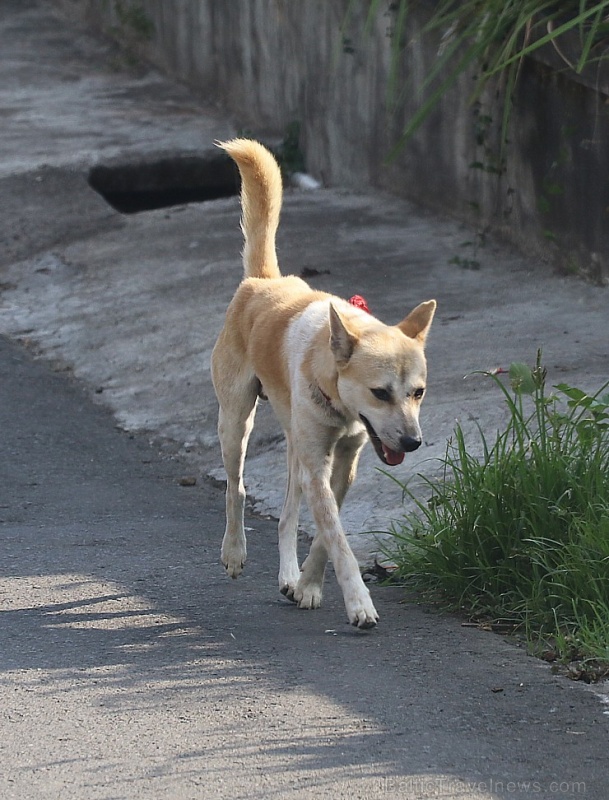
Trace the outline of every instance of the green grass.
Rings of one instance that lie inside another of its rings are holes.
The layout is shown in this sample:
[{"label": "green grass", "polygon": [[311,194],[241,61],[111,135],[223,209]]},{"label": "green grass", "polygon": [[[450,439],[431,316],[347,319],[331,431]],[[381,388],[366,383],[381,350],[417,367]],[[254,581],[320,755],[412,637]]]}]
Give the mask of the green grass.
[{"label": "green grass", "polygon": [[[492,87],[500,132],[500,148],[502,152],[507,141],[512,102],[524,57],[549,44],[554,47],[564,63],[564,70],[580,73],[590,66],[598,66],[608,58],[607,45],[609,37],[609,0],[472,0],[437,0],[423,34],[435,36],[439,44],[436,58],[420,89],[418,109],[406,125],[390,156],[394,157],[463,74],[475,67],[471,100],[478,101],[487,87]],[[402,84],[400,77],[404,51],[410,46],[408,22],[413,0],[397,0],[389,4],[389,12],[381,0],[366,0],[367,16],[363,32],[368,32],[380,14],[389,18],[391,37],[390,61],[388,79],[388,98],[390,106],[396,107],[411,87]],[[343,41],[349,41],[349,52],[353,52],[352,40],[345,37],[355,10],[362,5],[362,0],[349,0],[341,31]],[[576,55],[572,60],[564,55],[565,37],[575,41]],[[504,161],[500,152],[498,163]]]},{"label": "green grass", "polygon": [[502,151],[507,142],[512,101],[524,57],[545,45],[553,44],[561,54],[561,36],[577,34],[579,42],[579,58],[576,64],[565,60],[565,68],[580,73],[589,65],[606,59],[609,6],[608,0],[597,2],[588,0],[471,0],[444,0],[435,10],[428,28],[442,33],[442,44],[434,68],[427,77],[423,87],[425,99],[406,127],[396,150],[415,132],[430,112],[461,75],[473,64],[478,65],[472,101],[479,99],[493,79],[499,79],[496,88],[504,98],[498,103],[501,107],[500,146]]},{"label": "green grass", "polygon": [[427,502],[417,499],[406,486],[403,490],[416,507],[394,526],[387,553],[397,565],[397,576],[452,608],[463,610],[474,619],[497,621],[524,632],[533,650],[564,663],[578,661],[578,678],[609,674],[609,396],[607,383],[593,395],[561,383],[548,395],[545,383],[546,374],[538,358],[535,368],[513,363],[510,369],[510,386],[506,387],[499,376],[489,375],[506,404],[509,420],[491,443],[481,429],[476,445],[479,456],[474,456],[461,428],[457,427],[445,453],[442,479],[424,479],[431,496]]}]

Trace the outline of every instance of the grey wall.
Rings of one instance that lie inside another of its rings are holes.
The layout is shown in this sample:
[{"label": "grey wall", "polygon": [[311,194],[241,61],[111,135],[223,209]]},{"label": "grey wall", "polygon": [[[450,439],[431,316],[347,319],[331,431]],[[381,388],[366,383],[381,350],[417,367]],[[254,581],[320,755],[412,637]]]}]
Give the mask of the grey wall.
[{"label": "grey wall", "polygon": [[[121,0],[57,0],[64,9],[121,40],[124,47],[192,86],[205,99],[230,113],[239,127],[256,133],[283,135],[291,121],[299,121],[308,170],[329,185],[381,188],[474,223],[480,232],[492,229],[539,257],[599,279],[609,276],[609,88],[596,76],[572,79],[559,59],[557,69],[542,62],[553,60],[552,52],[524,63],[511,126],[504,174],[495,174],[497,111],[487,102],[480,113],[495,117],[490,124],[479,125],[481,117],[469,102],[473,75],[464,76],[414,137],[389,164],[386,158],[418,104],[417,91],[436,59],[438,42],[420,33],[429,13],[425,3],[412,9],[398,82],[402,90],[397,110],[388,107],[387,91],[394,17],[389,1],[381,3],[374,25],[364,31],[367,4],[338,0]],[[155,27],[150,40],[136,18],[118,14],[117,9],[140,8]]]}]

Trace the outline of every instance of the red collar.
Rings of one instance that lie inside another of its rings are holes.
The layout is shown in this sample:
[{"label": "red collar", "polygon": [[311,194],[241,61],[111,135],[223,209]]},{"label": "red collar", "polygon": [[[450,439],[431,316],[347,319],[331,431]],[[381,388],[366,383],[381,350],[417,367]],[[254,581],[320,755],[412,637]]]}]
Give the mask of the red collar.
[{"label": "red collar", "polygon": [[365,311],[365,312],[370,313],[368,306],[365,299],[360,295],[353,295],[348,301],[350,304]]}]

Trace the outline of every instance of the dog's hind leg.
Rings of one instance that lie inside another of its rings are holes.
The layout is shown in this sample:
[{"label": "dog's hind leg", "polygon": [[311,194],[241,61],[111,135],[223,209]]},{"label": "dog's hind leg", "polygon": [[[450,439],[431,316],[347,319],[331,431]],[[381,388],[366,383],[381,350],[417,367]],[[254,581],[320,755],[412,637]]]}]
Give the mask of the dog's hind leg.
[{"label": "dog's hind leg", "polygon": [[254,376],[245,385],[235,380],[225,393],[216,389],[220,405],[218,430],[221,446],[223,461],[227,477],[226,506],[226,527],[221,550],[221,559],[230,577],[235,578],[242,572],[246,559],[246,540],[244,526],[244,511],[246,495],[243,480],[243,471],[247,445],[253,426],[255,416],[259,384]]},{"label": "dog's hind leg", "polygon": [[286,494],[278,526],[280,564],[278,577],[279,589],[290,600],[294,600],[294,592],[300,576],[300,572],[297,554],[297,535],[299,514],[302,491],[300,484],[299,467],[297,458],[291,443],[291,438],[288,433],[287,438],[287,460],[288,472]]}]

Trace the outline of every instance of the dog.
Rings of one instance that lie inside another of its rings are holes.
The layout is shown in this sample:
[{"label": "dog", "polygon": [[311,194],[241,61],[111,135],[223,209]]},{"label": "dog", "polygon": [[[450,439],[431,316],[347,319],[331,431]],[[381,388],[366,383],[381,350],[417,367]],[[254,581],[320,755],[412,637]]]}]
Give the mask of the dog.
[{"label": "dog", "polygon": [[[273,155],[257,141],[240,138],[216,143],[236,162],[241,176],[241,191],[244,277],[227,310],[225,322],[212,353],[212,378],[219,405],[218,432],[227,479],[225,532],[220,556],[228,575],[235,579],[242,571],[246,560],[244,464],[247,445],[253,426],[258,399],[267,397],[285,433],[287,444],[287,490],[278,526],[280,563],[278,579],[280,592],[305,610],[320,607],[326,563],[331,559],[341,589],[349,621],[360,629],[374,628],[379,618],[339,519],[339,509],[355,476],[360,453],[368,438],[384,466],[396,466],[422,443],[419,412],[426,387],[425,341],[436,309],[435,299],[420,304],[395,326],[387,326],[362,308],[330,294],[314,290],[298,276],[282,276],[278,266],[275,243],[282,201],[281,171]],[[297,556],[297,533],[300,504],[303,493],[317,528],[307,557],[300,568]]]}]

